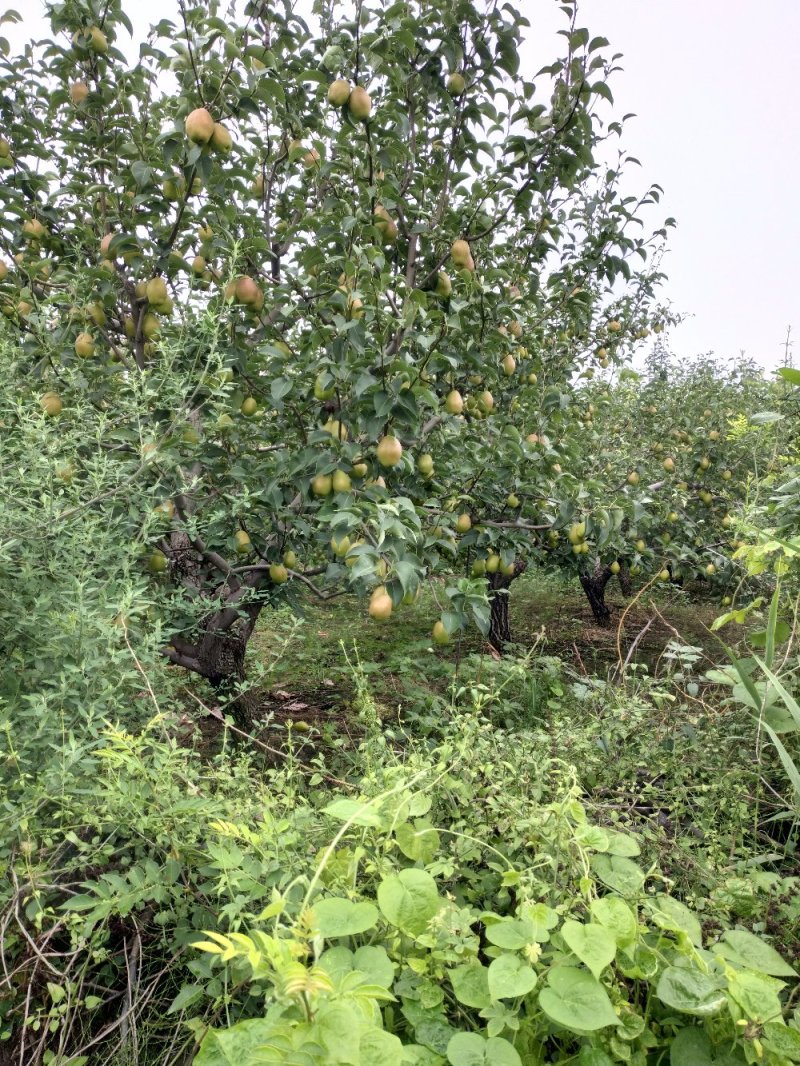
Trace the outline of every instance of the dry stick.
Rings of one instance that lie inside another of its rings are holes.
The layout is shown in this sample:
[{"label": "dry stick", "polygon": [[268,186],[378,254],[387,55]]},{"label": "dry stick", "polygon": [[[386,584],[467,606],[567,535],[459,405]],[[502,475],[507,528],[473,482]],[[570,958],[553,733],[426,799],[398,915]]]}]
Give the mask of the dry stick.
[{"label": "dry stick", "polygon": [[623,673],[629,664],[633,654],[640,641],[651,626],[654,620],[651,616],[641,629],[632,642],[625,659],[622,669]]},{"label": "dry stick", "polygon": [[622,641],[622,631],[626,617],[642,596],[658,579],[658,575],[655,575],[647,584],[643,586],[626,607],[621,617],[617,628],[616,641],[618,656],[618,662],[623,672],[626,664],[623,661],[621,639]]}]

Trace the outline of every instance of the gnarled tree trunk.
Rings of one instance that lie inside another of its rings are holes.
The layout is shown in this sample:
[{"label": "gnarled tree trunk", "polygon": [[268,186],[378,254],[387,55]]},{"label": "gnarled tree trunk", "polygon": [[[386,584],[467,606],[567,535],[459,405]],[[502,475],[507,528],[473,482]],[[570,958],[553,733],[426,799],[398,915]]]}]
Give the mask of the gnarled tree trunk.
[{"label": "gnarled tree trunk", "polygon": [[239,729],[250,731],[259,705],[257,695],[243,686],[246,680],[245,657],[247,646],[266,598],[263,591],[269,569],[265,566],[255,565],[243,576],[234,575],[229,564],[181,531],[174,531],[163,546],[169,560],[172,579],[188,589],[195,600],[209,607],[189,634],[172,636],[163,653],[170,661],[207,679],[218,695],[224,712],[230,713]]},{"label": "gnarled tree trunk", "polygon": [[596,563],[594,570],[589,574],[581,574],[579,579],[589,602],[595,621],[602,625],[606,625],[610,618],[611,613],[605,602],[605,589],[612,575],[611,567]]},{"label": "gnarled tree trunk", "polygon": [[505,575],[498,572],[487,575],[489,587],[490,612],[490,627],[488,635],[489,643],[498,651],[502,653],[506,645],[511,642],[511,634],[509,616],[509,589],[512,582],[525,571],[527,565],[524,561],[516,560],[514,566],[514,571],[512,575]]}]

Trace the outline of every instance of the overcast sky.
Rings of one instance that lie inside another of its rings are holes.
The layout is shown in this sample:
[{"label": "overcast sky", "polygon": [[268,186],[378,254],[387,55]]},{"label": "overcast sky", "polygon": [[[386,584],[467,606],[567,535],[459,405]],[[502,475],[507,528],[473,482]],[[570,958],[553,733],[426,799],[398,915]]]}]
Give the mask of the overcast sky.
[{"label": "overcast sky", "polygon": [[[800,0],[594,0],[580,0],[578,24],[607,39],[625,58],[612,86],[619,114],[636,112],[623,141],[628,151],[642,161],[641,188],[656,180],[665,190],[660,217],[675,216],[679,227],[671,232],[665,269],[670,277],[663,293],[687,319],[670,333],[670,346],[677,355],[689,357],[711,351],[727,358],[744,351],[764,366],[782,365],[786,328],[792,324],[798,336],[794,363],[800,364],[800,217],[797,178],[800,173],[800,122],[797,105],[797,43],[800,38]],[[567,24],[553,0],[517,0],[516,4],[534,23],[523,53],[528,74],[555,55],[554,33]],[[2,29],[15,48],[47,31],[41,0],[23,0],[24,23]],[[137,30],[177,10],[177,0],[138,0],[127,5]]]}]

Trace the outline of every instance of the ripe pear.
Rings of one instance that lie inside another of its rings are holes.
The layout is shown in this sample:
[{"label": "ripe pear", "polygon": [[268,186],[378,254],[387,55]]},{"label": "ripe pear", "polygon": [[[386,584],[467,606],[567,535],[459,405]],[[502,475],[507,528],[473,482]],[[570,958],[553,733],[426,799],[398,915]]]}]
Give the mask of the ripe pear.
[{"label": "ripe pear", "polygon": [[390,244],[396,241],[399,232],[396,224],[386,209],[381,205],[377,205],[375,209],[373,218],[374,224],[379,230],[384,244]]},{"label": "ripe pear", "polygon": [[570,543],[574,545],[582,543],[585,537],[586,529],[586,525],[584,521],[570,526],[567,536]]},{"label": "ripe pear", "polygon": [[161,277],[155,277],[146,282],[145,293],[146,297],[149,303],[157,307],[165,303],[168,298],[168,291],[166,281]]},{"label": "ripe pear", "polygon": [[207,262],[204,256],[198,255],[193,258],[191,265],[192,272],[198,276],[202,276],[206,270]]},{"label": "ripe pear", "polygon": [[41,396],[39,402],[42,409],[47,417],[56,417],[62,412],[62,402],[58,394],[52,391],[46,393]]},{"label": "ripe pear", "polygon": [[703,456],[700,460],[698,465],[701,469],[706,470],[711,466],[711,459],[707,456]]},{"label": "ripe pear", "polygon": [[468,265],[472,258],[469,243],[463,239],[456,239],[451,246],[451,257],[455,265],[461,269],[468,268]]},{"label": "ripe pear", "polygon": [[619,320],[613,319],[608,324],[608,330],[613,333],[617,333],[621,331],[622,326]]},{"label": "ripe pear", "polygon": [[258,407],[257,400],[251,396],[247,396],[242,402],[240,409],[241,413],[246,417],[252,417],[256,412]]},{"label": "ripe pear", "polygon": [[108,42],[106,36],[100,28],[96,26],[91,26],[87,32],[89,40],[88,45],[91,50],[98,54],[106,54],[108,51]]},{"label": "ripe pear", "polygon": [[708,576],[712,576],[716,571],[716,566],[712,563],[708,563],[705,568],[705,572]]},{"label": "ripe pear", "polygon": [[238,302],[246,306],[251,306],[255,307],[263,303],[263,293],[259,285],[250,277],[246,275],[238,278],[235,284],[234,292],[235,298]]},{"label": "ripe pear", "polygon": [[447,645],[450,641],[450,636],[441,620],[437,620],[434,625],[432,631],[432,638],[434,642],[439,645]]},{"label": "ripe pear", "polygon": [[228,154],[231,150],[233,146],[233,139],[228,129],[221,123],[213,123],[213,131],[209,141],[211,148],[215,151],[222,154]]},{"label": "ripe pear", "polygon": [[335,536],[331,538],[330,545],[333,552],[337,557],[343,558],[349,552],[351,545],[349,537],[345,535],[339,538]]},{"label": "ripe pear", "polygon": [[74,343],[74,349],[77,355],[82,358],[87,358],[92,356],[95,351],[95,344],[92,335],[86,332],[83,332],[78,334]]},{"label": "ripe pear", "polygon": [[96,326],[101,327],[105,326],[107,322],[107,317],[103,306],[97,302],[92,302],[87,306],[86,311],[87,316]]},{"label": "ripe pear", "polygon": [[332,487],[334,492],[351,492],[352,484],[350,476],[344,470],[338,469],[332,474]]},{"label": "ripe pear", "polygon": [[491,574],[498,571],[500,564],[500,558],[497,554],[491,553],[486,560],[486,572]]},{"label": "ripe pear", "polygon": [[517,509],[520,505],[520,499],[516,494],[512,493],[508,495],[506,502],[507,506],[512,509]]},{"label": "ripe pear", "polygon": [[391,616],[393,605],[392,600],[385,587],[381,585],[375,588],[370,598],[368,611],[370,616],[377,620],[386,620]]},{"label": "ripe pear", "polygon": [[662,466],[666,471],[672,473],[675,469],[675,462],[670,456],[663,460]]},{"label": "ripe pear", "polygon": [[311,481],[311,488],[312,494],[318,497],[326,497],[330,495],[332,491],[332,477],[329,473],[324,475],[318,475]]},{"label": "ripe pear", "polygon": [[239,554],[245,554],[249,552],[251,548],[251,540],[249,534],[243,530],[237,530],[234,535],[236,549]]},{"label": "ripe pear", "polygon": [[350,114],[357,121],[365,121],[369,116],[371,112],[371,100],[369,95],[364,88],[360,86],[356,86],[350,93],[347,103]]},{"label": "ripe pear", "polygon": [[627,476],[626,480],[629,485],[634,486],[638,485],[640,481],[640,476],[637,471],[631,471]]},{"label": "ripe pear", "polygon": [[505,375],[509,377],[515,373],[516,367],[516,361],[511,354],[507,354],[503,359],[501,364]]},{"label": "ripe pear", "polygon": [[621,567],[618,561],[615,560],[611,563],[609,568],[612,574],[616,575],[620,573]]},{"label": "ripe pear", "polygon": [[22,230],[22,234],[29,239],[34,240],[42,240],[46,234],[46,228],[39,219],[28,219],[23,223]]},{"label": "ripe pear", "polygon": [[472,576],[477,577],[483,576],[486,571],[486,561],[483,559],[477,559],[473,562],[471,570]]},{"label": "ripe pear", "polygon": [[208,225],[201,225],[198,229],[198,238],[202,243],[206,243],[212,240],[214,235],[213,229]]},{"label": "ripe pear", "polygon": [[75,106],[79,106],[86,102],[89,94],[89,88],[84,82],[79,81],[71,84],[69,90],[70,99]]},{"label": "ripe pear", "polygon": [[351,469],[351,475],[359,479],[366,477],[368,470],[368,465],[362,462],[358,462],[353,465]]},{"label": "ripe pear", "polygon": [[332,437],[343,442],[347,440],[348,436],[348,432],[346,426],[338,420],[333,419],[329,419],[322,428],[326,432]]},{"label": "ripe pear", "polygon": [[160,322],[158,318],[155,314],[149,312],[143,316],[141,323],[141,332],[143,336],[149,340],[156,336],[160,329]]},{"label": "ripe pear", "polygon": [[521,322],[515,319],[509,324],[508,329],[509,333],[518,340],[522,336],[523,328]]},{"label": "ripe pear", "polygon": [[376,456],[382,467],[389,468],[396,466],[400,461],[403,451],[400,441],[390,434],[383,437],[377,446],[376,451]]},{"label": "ripe pear", "polygon": [[668,569],[664,568],[659,572],[658,577],[661,582],[667,582],[670,578],[670,573]]},{"label": "ripe pear", "polygon": [[275,584],[282,584],[288,581],[289,575],[286,567],[281,564],[271,564],[269,568],[269,574],[271,581]]},{"label": "ripe pear", "polygon": [[732,476],[732,470],[727,469],[722,472],[721,476],[723,480],[727,481],[731,480]]},{"label": "ripe pear", "polygon": [[194,144],[206,144],[211,141],[214,134],[215,124],[210,112],[205,108],[197,108],[188,115],[185,121],[185,131],[187,136]]},{"label": "ripe pear", "polygon": [[161,550],[154,550],[147,559],[147,568],[153,573],[163,573],[167,570],[168,562],[166,555]]},{"label": "ripe pear", "polygon": [[283,562],[287,568],[291,570],[296,569],[298,562],[298,558],[296,554],[293,550],[289,549],[283,553]]},{"label": "ripe pear", "polygon": [[494,407],[494,399],[491,392],[487,390],[482,391],[477,398],[478,406],[481,411],[488,414]]},{"label": "ripe pear", "polygon": [[465,91],[465,80],[462,74],[458,72],[452,72],[447,79],[447,90],[450,95],[455,96],[459,96]]},{"label": "ripe pear", "polygon": [[347,316],[349,319],[353,320],[362,318],[364,314],[363,303],[359,297],[350,297],[347,302],[346,310]]},{"label": "ripe pear", "polygon": [[348,102],[351,92],[351,88],[349,82],[344,79],[337,79],[330,84],[327,93],[327,99],[330,104],[335,107],[342,107]]},{"label": "ripe pear", "polygon": [[417,469],[426,478],[432,475],[434,467],[433,457],[430,454],[424,453],[417,458]]},{"label": "ripe pear", "polygon": [[637,551],[641,552],[645,551],[647,546],[644,540],[640,538],[635,542],[635,546]]},{"label": "ripe pear", "polygon": [[452,290],[452,281],[447,273],[440,270],[437,274],[436,286],[434,291],[439,298],[445,299],[451,296]]},{"label": "ripe pear", "polygon": [[0,282],[4,281],[8,274],[8,266],[4,261],[0,260]]},{"label": "ripe pear", "polygon": [[445,399],[444,407],[447,412],[454,415],[458,415],[462,413],[464,408],[464,402],[460,393],[456,390],[451,390]]},{"label": "ripe pear", "polygon": [[456,531],[461,534],[467,533],[472,527],[472,523],[470,515],[466,513],[458,514],[455,525]]},{"label": "ripe pear", "polygon": [[317,149],[312,147],[312,148],[305,152],[302,158],[302,164],[306,170],[310,170],[319,166],[321,158]]}]

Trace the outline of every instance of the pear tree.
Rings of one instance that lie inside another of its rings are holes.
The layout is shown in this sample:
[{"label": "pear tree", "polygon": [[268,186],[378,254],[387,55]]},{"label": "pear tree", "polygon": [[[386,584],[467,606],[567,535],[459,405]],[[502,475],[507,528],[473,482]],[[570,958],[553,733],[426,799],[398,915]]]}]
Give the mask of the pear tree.
[{"label": "pear tree", "polygon": [[657,186],[633,198],[610,86],[618,58],[607,41],[580,26],[570,3],[551,63],[531,77],[519,55],[529,24],[521,11],[476,0],[316,5],[308,22],[289,6],[252,1],[233,19],[215,2],[170,4],[144,41],[134,42],[127,0],[51,5],[52,36],[0,61],[0,122],[7,145],[0,193],[0,309],[14,337],[30,402],[54,434],[80,410],[95,412],[85,431],[105,452],[116,488],[98,493],[75,455],[63,515],[75,521],[86,508],[107,508],[129,523],[131,549],[158,591],[167,660],[209,680],[245,724],[253,709],[243,686],[245,649],[263,606],[351,590],[363,596],[364,615],[385,626],[428,578],[443,574],[441,618],[431,619],[433,639],[443,643],[474,622],[499,646],[507,637],[508,587],[575,508],[576,386],[588,370],[622,366],[663,311],[655,301],[661,274],[654,254],[671,220],[650,233],[639,224],[660,197]]}]

